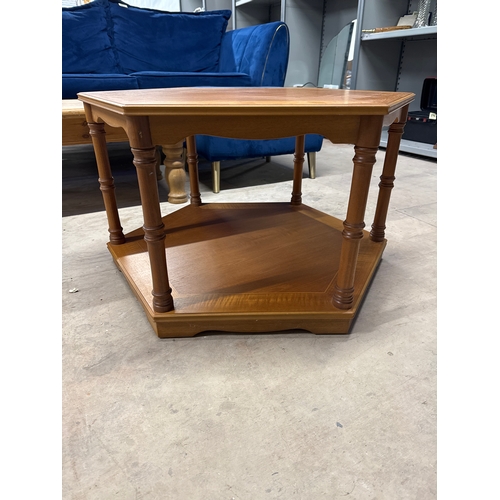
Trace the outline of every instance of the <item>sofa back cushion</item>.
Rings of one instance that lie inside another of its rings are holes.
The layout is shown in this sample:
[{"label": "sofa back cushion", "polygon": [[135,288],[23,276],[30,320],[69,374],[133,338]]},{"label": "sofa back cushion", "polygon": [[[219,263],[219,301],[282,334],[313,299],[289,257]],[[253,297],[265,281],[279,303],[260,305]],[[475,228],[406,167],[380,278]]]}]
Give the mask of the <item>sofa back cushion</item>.
[{"label": "sofa back cushion", "polygon": [[111,42],[107,18],[107,2],[100,0],[95,0],[90,3],[75,7],[62,9],[62,73],[83,73],[106,74],[120,72],[117,60]]},{"label": "sofa back cushion", "polygon": [[142,71],[185,72],[217,71],[222,37],[226,30],[231,11],[227,10],[210,11],[197,13],[167,12],[122,5],[125,3],[112,0],[109,4],[112,20],[114,45],[118,62],[125,74]]}]

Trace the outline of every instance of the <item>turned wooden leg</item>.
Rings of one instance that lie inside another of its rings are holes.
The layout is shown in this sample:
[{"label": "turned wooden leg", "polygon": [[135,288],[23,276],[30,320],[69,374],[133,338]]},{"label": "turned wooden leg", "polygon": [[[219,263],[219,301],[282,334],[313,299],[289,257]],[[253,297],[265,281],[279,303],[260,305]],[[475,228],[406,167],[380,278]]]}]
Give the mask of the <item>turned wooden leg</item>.
[{"label": "turned wooden leg", "polygon": [[157,147],[159,148],[156,148],[156,172],[157,180],[159,181],[163,179],[163,175],[161,171],[161,147]]},{"label": "turned wooden leg", "polygon": [[[382,124],[380,119],[370,117],[362,119],[360,135],[353,160],[354,165],[347,214],[342,235],[343,239],[340,256],[339,269],[334,285],[333,304],[339,309],[351,309],[354,299],[354,281],[360,242],[363,236],[364,222],[364,217],[371,179],[372,171],[378,149]],[[368,147],[362,145],[367,143]]]},{"label": "turned wooden leg", "polygon": [[125,239],[121,225],[116,201],[114,181],[110,166],[106,143],[105,134],[104,123],[88,123],[97,163],[99,178],[100,189],[102,194],[108,222],[110,238],[109,238],[110,244],[116,245],[125,243]]},{"label": "turned wooden leg", "polygon": [[385,239],[386,222],[391,193],[394,186],[395,172],[398,157],[401,138],[403,134],[406,117],[406,113],[404,113],[401,122],[396,122],[391,125],[388,132],[388,141],[382,174],[380,178],[379,188],[379,192],[374,219],[370,236],[373,241],[380,242]]},{"label": "turned wooden leg", "polygon": [[188,202],[188,197],[185,190],[186,176],[184,165],[183,142],[179,142],[171,145],[162,145],[162,149],[165,156],[164,164],[165,166],[165,176],[167,184],[169,188],[168,200],[170,203],[177,204]]},{"label": "turned wooden leg", "polygon": [[153,288],[152,292],[153,298],[153,309],[157,312],[166,312],[173,309],[173,301],[169,284],[166,261],[165,242],[165,230],[160,211],[159,202],[158,188],[155,176],[155,147],[145,148],[135,148],[131,148],[134,158],[133,162],[136,167],[144,220],[144,238],[146,242],[150,260]]},{"label": "turned wooden leg", "polygon": [[307,153],[307,157],[309,172],[309,176],[312,180],[316,178],[316,152],[309,152],[311,153]]},{"label": "turned wooden leg", "polygon": [[294,162],[294,168],[293,185],[291,203],[293,205],[300,205],[302,202],[301,192],[302,180],[304,157],[305,157],[304,151],[305,145],[305,135],[300,135],[296,137],[295,145]]},{"label": "turned wooden leg", "polygon": [[214,193],[219,193],[220,191],[220,161],[215,161],[213,162],[212,163],[212,189]]},{"label": "turned wooden leg", "polygon": [[187,160],[189,172],[190,188],[190,200],[191,204],[197,206],[201,205],[201,196],[199,188],[198,158],[196,147],[196,142],[194,136],[190,136],[186,138],[187,152]]}]

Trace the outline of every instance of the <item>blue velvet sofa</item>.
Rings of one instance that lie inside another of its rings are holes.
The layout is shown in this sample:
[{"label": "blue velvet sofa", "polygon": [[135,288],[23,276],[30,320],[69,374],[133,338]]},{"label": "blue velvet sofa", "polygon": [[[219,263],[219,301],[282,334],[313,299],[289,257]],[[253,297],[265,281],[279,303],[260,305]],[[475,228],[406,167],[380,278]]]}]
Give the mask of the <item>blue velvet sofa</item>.
[{"label": "blue velvet sofa", "polygon": [[75,99],[78,92],[88,91],[207,86],[228,87],[283,86],[288,63],[289,49],[289,32],[285,23],[274,22],[226,32],[231,10],[220,10],[195,13],[166,12],[129,6],[117,0],[96,0],[81,6],[62,9],[62,99]]},{"label": "blue velvet sofa", "polygon": [[[181,87],[283,87],[285,79],[289,54],[289,32],[284,22],[273,22],[230,31],[226,31],[231,14],[231,10],[219,10],[194,13],[161,11],[131,6],[120,0],[95,0],[80,6],[62,9],[62,99],[77,99],[77,92]],[[197,136],[196,140],[201,154],[213,160],[213,172],[220,171],[220,160],[242,158],[266,157],[293,152],[295,138],[258,141]],[[166,174],[170,190],[169,201],[177,204],[186,200],[183,176]],[[306,153],[319,151],[323,137],[319,136],[306,136]],[[166,173],[171,171],[173,163],[166,158]],[[219,192],[220,184],[218,180],[214,183],[214,191]]]}]

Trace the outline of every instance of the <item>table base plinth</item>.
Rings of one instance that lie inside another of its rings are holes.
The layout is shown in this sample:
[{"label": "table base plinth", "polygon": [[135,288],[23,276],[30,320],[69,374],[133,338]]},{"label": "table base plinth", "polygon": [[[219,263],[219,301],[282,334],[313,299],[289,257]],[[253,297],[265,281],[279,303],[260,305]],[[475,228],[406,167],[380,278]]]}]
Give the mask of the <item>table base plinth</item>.
[{"label": "table base plinth", "polygon": [[165,241],[169,278],[175,310],[160,314],[153,310],[151,269],[143,229],[138,229],[126,235],[126,243],[108,246],[114,260],[142,305],[149,321],[159,337],[185,337],[211,331],[252,333],[303,330],[317,334],[345,334],[349,332],[382,256],[387,241],[376,242],[370,241],[368,232],[364,231],[360,246],[355,277],[353,308],[342,311],[333,305],[332,300],[335,278],[338,271],[343,226],[342,221],[305,205],[294,206],[288,203],[211,203],[198,206],[187,206],[163,218],[166,236]]}]

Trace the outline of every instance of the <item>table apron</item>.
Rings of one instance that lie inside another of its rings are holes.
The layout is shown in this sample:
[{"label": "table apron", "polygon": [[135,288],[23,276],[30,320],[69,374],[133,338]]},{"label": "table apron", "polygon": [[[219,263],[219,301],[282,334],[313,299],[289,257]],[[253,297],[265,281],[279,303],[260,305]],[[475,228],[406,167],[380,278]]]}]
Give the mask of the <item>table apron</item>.
[{"label": "table apron", "polygon": [[126,128],[127,118],[123,115],[95,106],[89,104],[84,101],[84,109],[86,117],[87,122],[94,123],[103,122],[110,126],[115,127]]},{"label": "table apron", "polygon": [[296,117],[286,116],[234,116],[222,117],[202,116],[195,122],[192,117],[176,116],[169,119],[164,116],[150,116],[149,120],[153,142],[157,144],[164,144],[167,137],[170,143],[178,142],[189,136],[201,134],[240,139],[272,139],[295,136],[310,133],[320,134],[335,143],[355,143],[360,125],[360,117],[356,116],[320,116],[301,116],[298,121]]},{"label": "table apron", "polygon": [[[202,134],[239,139],[274,139],[284,137],[291,137],[304,134],[320,134],[333,143],[340,144],[356,144],[360,131],[362,116],[342,115],[304,115],[299,117],[295,116],[255,116],[201,116],[194,121],[193,116],[171,115],[154,115],[147,118],[140,116],[125,116],[93,105],[91,111],[92,121],[97,122],[101,121],[112,127],[123,128],[130,138],[148,123],[153,144],[158,145],[175,144],[192,135]],[[389,125],[401,119],[401,108],[385,116],[380,116],[381,126]]]}]

